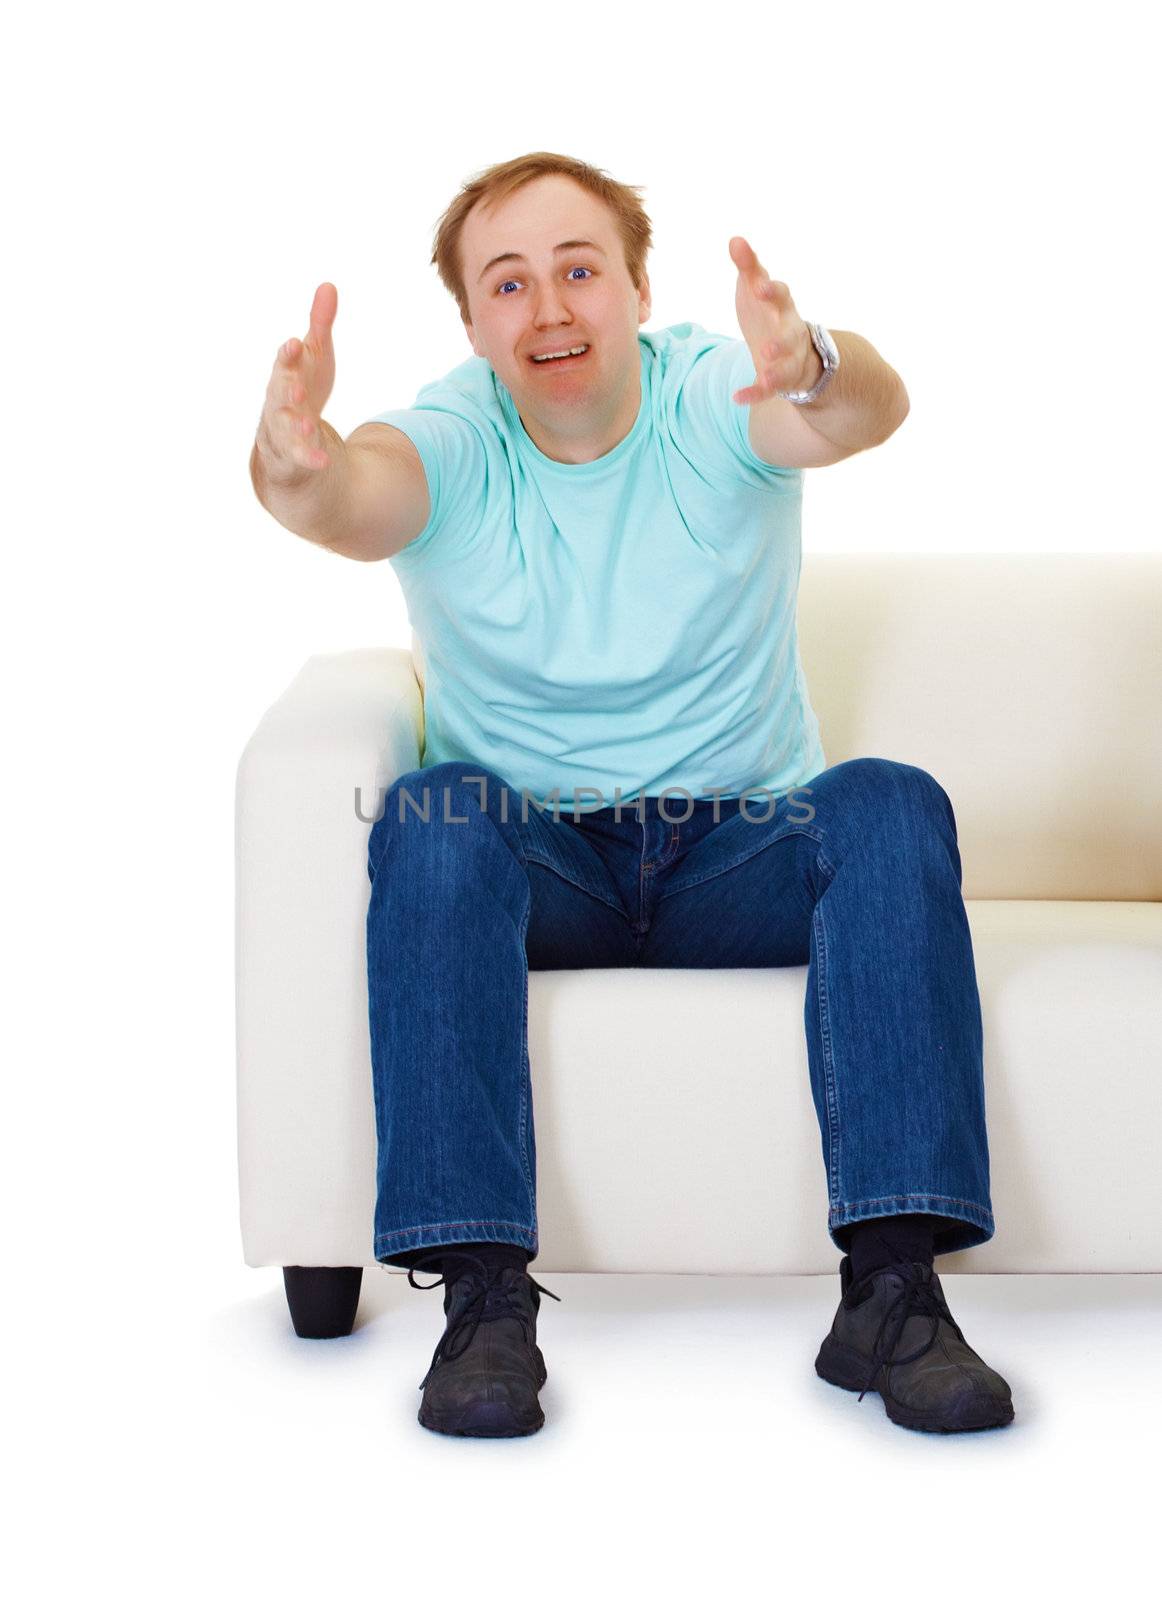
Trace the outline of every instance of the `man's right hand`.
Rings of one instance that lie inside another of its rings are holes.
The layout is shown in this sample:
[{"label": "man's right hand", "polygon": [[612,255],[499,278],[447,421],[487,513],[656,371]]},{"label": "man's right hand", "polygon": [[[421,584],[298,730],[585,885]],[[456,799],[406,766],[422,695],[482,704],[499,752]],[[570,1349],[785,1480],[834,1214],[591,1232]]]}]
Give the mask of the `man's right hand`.
[{"label": "man's right hand", "polygon": [[321,426],[323,409],[332,391],[335,375],[335,358],[331,331],[337,309],[337,288],[326,282],[317,287],[311,309],[309,327],[305,340],[292,338],[280,348],[272,372],[256,436],[256,445],[267,481],[275,485],[294,483],[329,466],[330,458]]}]

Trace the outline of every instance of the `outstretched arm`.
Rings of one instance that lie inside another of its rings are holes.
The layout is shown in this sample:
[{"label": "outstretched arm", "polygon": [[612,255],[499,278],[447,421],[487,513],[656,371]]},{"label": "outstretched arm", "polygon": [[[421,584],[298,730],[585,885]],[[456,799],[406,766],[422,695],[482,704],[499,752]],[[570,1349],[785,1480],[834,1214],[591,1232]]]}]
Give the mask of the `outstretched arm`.
[{"label": "outstretched arm", "polygon": [[822,363],[786,284],[769,279],[746,239],[736,235],[730,242],[730,254],[738,270],[736,308],[740,327],[755,366],[757,379],[751,387],[735,392],[734,402],[749,406],[748,436],[754,452],[774,466],[823,466],[884,442],[902,423],[910,407],[903,381],[865,338],[853,333],[828,329],[840,353],[840,366],[818,400],[801,407],[779,397],[778,390],[811,389],[822,374]]}]

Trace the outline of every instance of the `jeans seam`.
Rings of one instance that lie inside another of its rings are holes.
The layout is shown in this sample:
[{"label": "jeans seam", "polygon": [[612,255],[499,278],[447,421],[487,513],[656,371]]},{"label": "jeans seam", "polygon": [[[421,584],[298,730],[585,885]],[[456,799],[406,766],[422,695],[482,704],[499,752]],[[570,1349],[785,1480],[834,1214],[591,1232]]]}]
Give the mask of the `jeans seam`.
[{"label": "jeans seam", "polygon": [[536,1203],[535,1188],[528,1159],[526,1136],[529,1091],[531,1079],[531,1066],[528,1045],[528,1002],[529,976],[526,943],[528,923],[531,913],[531,893],[522,920],[519,941],[524,969],[523,1017],[522,1030],[522,1075],[518,1126],[522,1165],[529,1197],[531,1225],[530,1232],[536,1233]]},{"label": "jeans seam", "polygon": [[371,852],[372,837],[369,833],[367,850],[368,862],[368,871],[369,879],[373,883],[380,870],[388,848],[389,840],[385,839],[383,847],[380,851],[376,860],[372,863]]},{"label": "jeans seam", "polygon": [[506,1219],[461,1219],[456,1221],[440,1222],[411,1225],[375,1235],[375,1244],[378,1249],[386,1241],[407,1234],[423,1232],[445,1228],[471,1226],[508,1227],[534,1238],[536,1230]]},{"label": "jeans seam", "polygon": [[530,863],[539,865],[552,872],[562,880],[606,906],[625,915],[623,907],[607,896],[604,891],[600,891],[589,884],[581,882],[564,870],[560,866],[537,853],[531,853],[521,850],[526,864]]},{"label": "jeans seam", "polygon": [[806,835],[820,845],[824,842],[821,830],[800,824],[790,826],[783,826],[773,832],[769,838],[762,839],[754,850],[742,853],[732,860],[709,869],[697,877],[683,882],[676,888],[671,884],[660,898],[667,898],[672,894],[694,887],[744,863],[772,844],[796,835]]},{"label": "jeans seam", "polygon": [[665,850],[654,865],[658,867],[666,865],[675,858],[680,842],[680,823],[674,822],[671,825],[671,833]]},{"label": "jeans seam", "polygon": [[984,1217],[991,1218],[993,1214],[990,1207],[956,1196],[916,1192],[912,1193],[887,1195],[846,1202],[835,1201],[830,1208],[834,1212],[845,1212],[866,1205],[878,1205],[894,1201],[913,1202],[920,1200],[945,1201],[979,1213]]},{"label": "jeans seam", "polygon": [[828,1114],[828,1163],[831,1204],[838,1203],[838,1196],[841,1190],[840,1175],[840,1137],[835,1069],[832,1048],[827,1000],[827,983],[829,963],[824,915],[821,896],[816,905],[812,918],[818,922],[817,944],[819,1025]]}]

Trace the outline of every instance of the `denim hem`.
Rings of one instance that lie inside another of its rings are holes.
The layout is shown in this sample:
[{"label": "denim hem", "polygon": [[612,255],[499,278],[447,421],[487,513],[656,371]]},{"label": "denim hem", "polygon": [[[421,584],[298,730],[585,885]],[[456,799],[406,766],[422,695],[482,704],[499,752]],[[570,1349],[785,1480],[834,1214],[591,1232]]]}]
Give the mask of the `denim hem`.
[{"label": "denim hem", "polygon": [[374,1235],[374,1256],[380,1261],[391,1255],[424,1248],[461,1243],[499,1242],[520,1245],[536,1254],[539,1248],[536,1230],[506,1221],[473,1220],[469,1221],[417,1225]]},{"label": "denim hem", "polygon": [[830,1207],[828,1215],[828,1233],[838,1249],[846,1255],[849,1246],[838,1238],[838,1231],[861,1221],[916,1212],[929,1212],[951,1220],[949,1225],[938,1229],[934,1236],[934,1255],[966,1249],[988,1242],[995,1234],[995,1221],[991,1209],[974,1202],[942,1195],[912,1193],[879,1197]]}]

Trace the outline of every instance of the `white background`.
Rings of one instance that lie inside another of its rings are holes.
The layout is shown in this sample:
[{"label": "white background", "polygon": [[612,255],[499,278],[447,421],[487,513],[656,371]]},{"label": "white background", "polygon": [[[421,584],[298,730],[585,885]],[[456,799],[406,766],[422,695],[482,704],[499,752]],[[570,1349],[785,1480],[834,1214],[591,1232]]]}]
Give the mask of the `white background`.
[{"label": "white background", "polygon": [[[906,381],[912,413],[886,446],[806,475],[803,551],[1157,550],[1158,310],[1156,62],[1140,5],[747,5],[479,4],[425,8],[354,4],[63,5],[7,23],[3,384],[7,566],[3,627],[11,766],[3,789],[10,925],[5,1176],[12,1327],[25,1337],[16,1381],[28,1535],[48,1594],[51,1573],[114,1562],[126,1594],[195,1592],[190,1540],[214,1570],[214,1530],[246,1525],[246,1508],[204,1510],[208,1483],[255,1448],[249,1422],[209,1436],[210,1458],[189,1454],[190,1338],[211,1308],[251,1293],[236,1226],[233,1037],[233,780],[240,749],[266,707],[313,652],[408,642],[408,621],[391,567],[350,562],[297,539],[257,505],[246,462],[277,346],[303,333],[316,284],[338,285],[337,380],[327,418],[343,435],[472,353],[430,259],[434,224],[463,181],[489,164],[540,148],[578,156],[642,188],[654,228],[652,328],[687,319],[735,335],[731,234],[744,234],[808,318],[865,335]],[[385,1460],[377,1521],[336,1494],[272,1510],[258,1494],[250,1553],[282,1594],[322,1592],[307,1578],[333,1538],[336,1580],[350,1586],[352,1546],[386,1582],[441,1591],[514,1594],[569,1581],[572,1547],[594,1529],[552,1514],[517,1474],[483,1524],[471,1473],[450,1497],[438,1476],[403,1486]],[[874,1451],[855,1467],[833,1457],[806,1483],[780,1479],[788,1523],[759,1524],[753,1578],[780,1578],[779,1541],[817,1527],[816,1575],[836,1569],[880,1468]],[[967,1474],[926,1505],[866,1524],[885,1585],[957,1584],[943,1563],[916,1562],[911,1532],[979,1530],[1013,1510]],[[673,1539],[710,1582],[719,1537],[739,1555],[729,1524],[671,1526],[655,1480],[640,1487],[666,1583],[682,1592]],[[1087,1547],[1107,1583],[1144,1530],[1098,1524]],[[345,1467],[308,1425],[284,1440],[322,1479]],[[1043,1527],[1020,1559],[1043,1576],[1063,1554]],[[1046,1516],[1033,1466],[1017,1497],[1035,1522]],[[531,1559],[500,1554],[510,1533]]]}]

